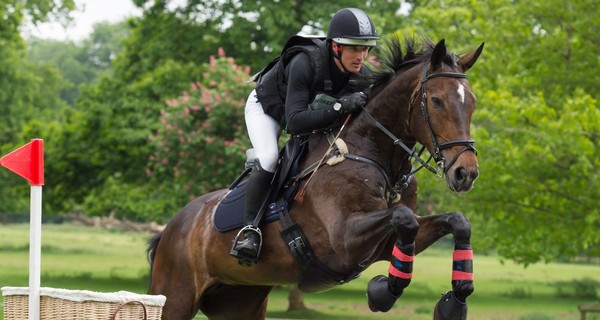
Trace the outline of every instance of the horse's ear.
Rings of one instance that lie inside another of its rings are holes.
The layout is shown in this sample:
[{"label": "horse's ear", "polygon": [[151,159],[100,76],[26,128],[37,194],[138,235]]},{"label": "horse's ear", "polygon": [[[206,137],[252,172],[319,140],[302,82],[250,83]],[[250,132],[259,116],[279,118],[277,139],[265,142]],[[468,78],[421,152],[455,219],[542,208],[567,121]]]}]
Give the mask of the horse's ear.
[{"label": "horse's ear", "polygon": [[482,52],[484,47],[484,43],[482,43],[475,51],[467,54],[462,57],[459,62],[463,69],[463,72],[465,72],[471,68],[475,63]]},{"label": "horse's ear", "polygon": [[440,68],[443,61],[446,55],[446,52],[445,39],[441,39],[435,46],[432,53],[431,58],[431,64],[433,68],[432,70],[436,70]]}]

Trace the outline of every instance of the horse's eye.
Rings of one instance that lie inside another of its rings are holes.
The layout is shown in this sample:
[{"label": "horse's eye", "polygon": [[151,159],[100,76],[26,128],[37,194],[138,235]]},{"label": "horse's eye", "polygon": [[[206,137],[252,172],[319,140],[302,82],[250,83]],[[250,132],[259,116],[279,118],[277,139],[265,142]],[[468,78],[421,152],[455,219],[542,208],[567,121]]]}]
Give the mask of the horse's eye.
[{"label": "horse's eye", "polygon": [[439,108],[441,108],[443,105],[442,101],[440,101],[442,100],[436,97],[432,97],[432,99],[431,99],[434,105],[434,107]]}]

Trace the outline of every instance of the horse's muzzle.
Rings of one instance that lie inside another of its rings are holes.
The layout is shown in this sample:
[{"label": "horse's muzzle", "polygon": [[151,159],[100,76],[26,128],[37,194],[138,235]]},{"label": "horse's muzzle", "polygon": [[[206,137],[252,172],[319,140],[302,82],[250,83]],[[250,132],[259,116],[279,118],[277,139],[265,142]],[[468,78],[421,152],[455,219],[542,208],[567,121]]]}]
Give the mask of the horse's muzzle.
[{"label": "horse's muzzle", "polygon": [[460,192],[469,191],[473,186],[474,182],[479,175],[479,171],[476,159],[474,156],[472,161],[458,161],[451,167],[447,170],[445,176],[448,186],[452,191],[456,192]]}]

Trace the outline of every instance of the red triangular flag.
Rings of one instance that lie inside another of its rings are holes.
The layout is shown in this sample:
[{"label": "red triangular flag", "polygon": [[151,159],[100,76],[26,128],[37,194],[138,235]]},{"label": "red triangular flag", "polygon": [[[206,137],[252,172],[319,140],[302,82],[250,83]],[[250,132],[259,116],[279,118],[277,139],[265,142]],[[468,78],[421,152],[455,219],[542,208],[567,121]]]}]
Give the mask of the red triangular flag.
[{"label": "red triangular flag", "polygon": [[28,180],[30,184],[39,186],[44,184],[44,154],[43,139],[32,139],[31,142],[13,151],[0,159],[0,164],[10,170]]}]

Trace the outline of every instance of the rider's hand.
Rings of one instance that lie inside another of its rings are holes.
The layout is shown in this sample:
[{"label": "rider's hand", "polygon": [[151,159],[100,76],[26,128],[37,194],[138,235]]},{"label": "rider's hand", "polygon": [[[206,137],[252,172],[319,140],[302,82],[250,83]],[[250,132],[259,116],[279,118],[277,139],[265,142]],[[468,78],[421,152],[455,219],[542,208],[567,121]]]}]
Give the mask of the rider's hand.
[{"label": "rider's hand", "polygon": [[352,94],[341,98],[337,101],[341,104],[340,112],[345,113],[354,113],[361,110],[362,108],[366,106],[367,100],[367,96],[362,92],[356,92]]}]

